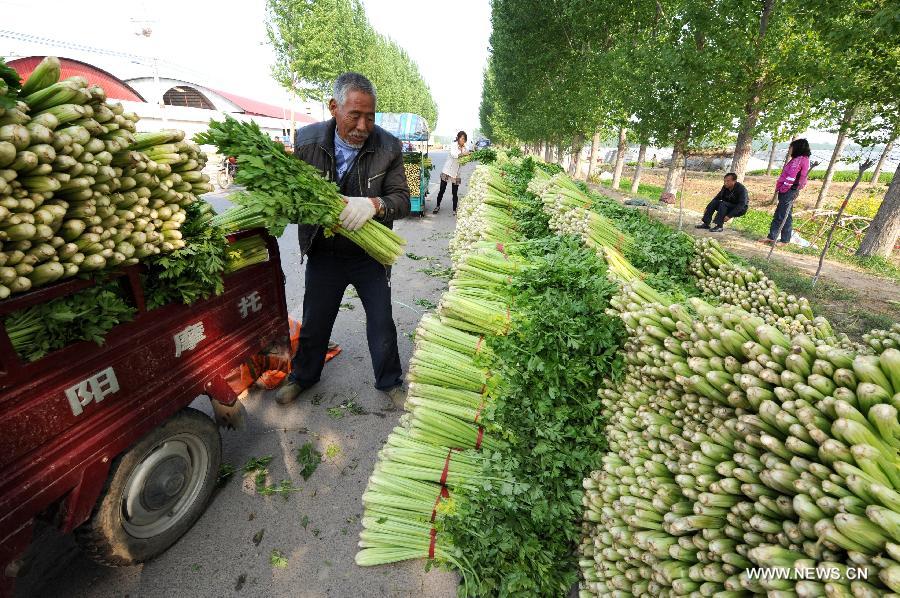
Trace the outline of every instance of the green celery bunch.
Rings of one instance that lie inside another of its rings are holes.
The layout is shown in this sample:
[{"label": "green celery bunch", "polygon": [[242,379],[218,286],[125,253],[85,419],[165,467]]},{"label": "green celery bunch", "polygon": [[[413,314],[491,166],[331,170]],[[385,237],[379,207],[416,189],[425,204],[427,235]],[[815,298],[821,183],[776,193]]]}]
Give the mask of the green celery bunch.
[{"label": "green celery bunch", "polygon": [[213,220],[228,232],[265,225],[273,235],[280,236],[289,223],[325,226],[326,235],[339,234],[351,240],[382,264],[391,265],[402,254],[405,240],[378,222],[370,221],[357,231],[348,231],[340,226],[339,217],[345,205],[337,186],[321,177],[315,168],[286,153],[282,145],[266,136],[254,122],[240,122],[229,116],[223,122],[211,122],[208,130],[194,137],[198,143],[216,146],[220,154],[236,157],[239,163],[234,180],[245,189],[232,197],[238,206]]}]

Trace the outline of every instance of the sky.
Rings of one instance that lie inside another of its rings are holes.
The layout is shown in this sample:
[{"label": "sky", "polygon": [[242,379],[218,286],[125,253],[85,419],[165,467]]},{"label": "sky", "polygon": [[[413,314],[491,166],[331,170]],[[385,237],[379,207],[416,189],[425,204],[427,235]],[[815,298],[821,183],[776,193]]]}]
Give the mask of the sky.
[{"label": "sky", "polygon": [[[275,56],[267,42],[265,26],[265,0],[227,2],[208,0],[133,0],[129,1],[93,0],[89,11],[84,3],[67,0],[40,0],[40,18],[35,17],[35,3],[21,0],[0,0],[0,13],[5,17],[0,29],[141,56],[159,56],[161,76],[179,78],[282,106],[288,100],[284,91],[269,75]],[[460,129],[470,131],[477,126],[483,70],[487,60],[490,29],[490,0],[461,0],[451,3],[434,0],[363,0],[370,22],[377,31],[394,39],[418,64],[438,106],[439,118],[434,132],[448,136]],[[0,36],[0,55],[55,53],[66,56],[65,50],[31,42],[23,42]],[[151,74],[146,66],[130,64],[128,59],[97,55],[95,64],[123,78]],[[142,28],[141,20],[149,20],[153,32],[149,39],[134,34]]]}]

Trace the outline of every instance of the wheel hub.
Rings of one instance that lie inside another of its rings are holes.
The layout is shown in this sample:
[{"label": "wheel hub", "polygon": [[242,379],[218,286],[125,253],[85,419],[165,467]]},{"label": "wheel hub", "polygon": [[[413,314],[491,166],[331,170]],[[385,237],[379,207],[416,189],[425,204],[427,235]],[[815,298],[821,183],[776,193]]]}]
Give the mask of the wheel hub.
[{"label": "wheel hub", "polygon": [[138,538],[148,538],[161,534],[176,524],[192,505],[202,488],[210,458],[206,447],[196,435],[184,433],[169,438],[154,447],[132,471],[122,495],[123,525],[129,534]]},{"label": "wheel hub", "polygon": [[172,456],[159,463],[150,473],[144,485],[141,498],[144,505],[148,510],[158,510],[166,508],[171,503],[177,500],[185,488],[185,483],[190,473],[190,463],[180,456]]}]

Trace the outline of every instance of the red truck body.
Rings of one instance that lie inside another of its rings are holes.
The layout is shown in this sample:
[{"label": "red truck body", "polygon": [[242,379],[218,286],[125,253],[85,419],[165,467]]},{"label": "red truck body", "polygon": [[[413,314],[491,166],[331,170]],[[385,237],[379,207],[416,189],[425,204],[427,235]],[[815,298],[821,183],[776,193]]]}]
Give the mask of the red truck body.
[{"label": "red truck body", "polygon": [[[223,377],[265,347],[287,340],[288,322],[283,276],[276,239],[258,230],[234,234],[230,240],[255,234],[266,237],[270,260],[226,275],[224,294],[189,305],[170,305],[147,312],[140,281],[140,266],[132,266],[114,274],[129,289],[137,312],[134,319],[111,330],[102,346],[86,341],[64,348],[32,363],[24,363],[16,354],[4,329],[0,326],[0,596],[10,594],[17,561],[30,541],[34,518],[45,514],[65,533],[87,521],[104,486],[113,459],[202,394],[225,405],[233,405],[237,398]],[[92,281],[71,280],[0,302],[0,316],[92,286]]]}]

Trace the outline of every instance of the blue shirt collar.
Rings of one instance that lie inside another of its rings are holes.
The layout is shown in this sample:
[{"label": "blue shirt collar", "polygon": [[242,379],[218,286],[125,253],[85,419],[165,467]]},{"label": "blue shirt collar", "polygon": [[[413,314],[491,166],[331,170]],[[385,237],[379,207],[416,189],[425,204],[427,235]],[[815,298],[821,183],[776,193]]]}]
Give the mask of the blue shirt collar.
[{"label": "blue shirt collar", "polygon": [[336,168],[339,181],[343,177],[362,148],[355,148],[345,142],[339,135],[336,127],[334,137]]}]

